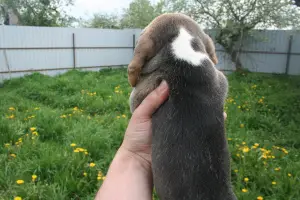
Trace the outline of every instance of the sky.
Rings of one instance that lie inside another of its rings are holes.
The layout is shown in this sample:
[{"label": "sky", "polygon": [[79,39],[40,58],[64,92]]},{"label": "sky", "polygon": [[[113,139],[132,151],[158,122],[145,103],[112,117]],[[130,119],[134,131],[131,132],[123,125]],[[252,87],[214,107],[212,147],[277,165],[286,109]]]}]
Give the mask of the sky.
[{"label": "sky", "polygon": [[[123,8],[127,8],[132,1],[133,0],[75,0],[75,5],[72,7],[68,9],[68,13],[75,17],[86,19],[92,17],[93,13],[97,13],[101,12],[102,13],[106,13],[121,14],[123,9]],[[159,0],[149,0],[154,3],[158,1]]]}]

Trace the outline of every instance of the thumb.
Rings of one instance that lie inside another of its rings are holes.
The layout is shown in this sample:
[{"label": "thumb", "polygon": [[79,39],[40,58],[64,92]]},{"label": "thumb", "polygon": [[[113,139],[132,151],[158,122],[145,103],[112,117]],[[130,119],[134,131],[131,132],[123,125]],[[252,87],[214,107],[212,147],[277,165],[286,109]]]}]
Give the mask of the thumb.
[{"label": "thumb", "polygon": [[151,118],[152,115],[160,106],[167,98],[169,94],[169,90],[167,82],[163,80],[159,86],[149,94],[148,95],[142,102],[135,111],[134,115],[135,115],[136,118]]}]

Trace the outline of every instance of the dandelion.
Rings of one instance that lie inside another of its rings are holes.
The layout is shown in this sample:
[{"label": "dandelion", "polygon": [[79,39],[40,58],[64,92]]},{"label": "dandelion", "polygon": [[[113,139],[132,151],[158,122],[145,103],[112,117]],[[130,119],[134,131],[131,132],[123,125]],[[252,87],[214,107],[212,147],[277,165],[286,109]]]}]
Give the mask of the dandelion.
[{"label": "dandelion", "polygon": [[124,118],[126,118],[126,115],[124,114],[121,116]]},{"label": "dandelion", "polygon": [[290,173],[288,173],[288,176],[291,177],[293,175]]},{"label": "dandelion", "polygon": [[233,171],[236,173],[238,173],[238,170],[236,169]]},{"label": "dandelion", "polygon": [[32,176],[32,180],[33,182],[37,179],[37,175],[33,174]]},{"label": "dandelion", "polygon": [[69,145],[72,147],[75,147],[76,145],[77,144],[73,143]]},{"label": "dandelion", "polygon": [[244,128],[246,126],[244,124],[240,124],[240,128]]},{"label": "dandelion", "polygon": [[247,182],[245,183],[249,182],[249,178],[244,178],[244,182]]},{"label": "dandelion", "polygon": [[243,150],[244,153],[248,153],[250,151],[249,147],[244,147]]},{"label": "dandelion", "polygon": [[237,157],[240,157],[240,154],[236,154]]},{"label": "dandelion", "polygon": [[16,154],[10,154],[11,157],[16,158]]},{"label": "dandelion", "polygon": [[89,166],[93,168],[94,167],[97,165],[94,163],[90,163]]},{"label": "dandelion", "polygon": [[275,168],[275,171],[280,171],[280,168]]},{"label": "dandelion", "polygon": [[258,200],[263,200],[263,197],[262,196],[258,196],[257,199]]},{"label": "dandelion", "polygon": [[22,200],[22,198],[18,196],[14,197],[14,200]]},{"label": "dandelion", "polygon": [[76,111],[78,110],[78,107],[74,107],[73,110]]},{"label": "dandelion", "polygon": [[67,118],[67,116],[65,115],[61,115],[60,118]]},{"label": "dandelion", "polygon": [[243,145],[246,145],[246,142],[242,142]]},{"label": "dandelion", "polygon": [[77,153],[81,152],[77,149],[76,149],[72,152]]},{"label": "dandelion", "polygon": [[241,109],[241,106],[238,106],[239,109]]},{"label": "dandelion", "polygon": [[33,135],[38,136],[38,132],[36,131],[32,132]]},{"label": "dandelion", "polygon": [[13,107],[9,107],[10,112],[11,111],[15,111],[15,108]]},{"label": "dandelion", "polygon": [[106,178],[104,175],[102,178],[103,182]]},{"label": "dandelion", "polygon": [[97,179],[97,180],[101,180],[103,178],[98,176]]},{"label": "dandelion", "polygon": [[231,141],[232,139],[233,138],[228,138],[228,141]]},{"label": "dandelion", "polygon": [[259,147],[259,144],[257,143],[255,143],[254,146]]},{"label": "dandelion", "polygon": [[87,174],[86,171],[85,173],[84,171],[83,176],[85,176],[86,178]]},{"label": "dandelion", "polygon": [[7,117],[9,119],[14,119],[15,118],[15,114],[14,116],[13,114]]},{"label": "dandelion", "polygon": [[36,131],[36,127],[31,127],[30,130],[32,132]]},{"label": "dandelion", "polygon": [[85,155],[88,155],[88,152],[84,152]]},{"label": "dandelion", "polygon": [[7,148],[10,146],[9,142],[8,144],[7,142],[4,146]]},{"label": "dandelion", "polygon": [[245,189],[242,189],[243,194],[244,193],[247,193],[248,191],[248,190],[244,188]]},{"label": "dandelion", "polygon": [[117,116],[117,119],[120,119],[120,116]]},{"label": "dandelion", "polygon": [[274,181],[273,180],[272,185],[276,185],[277,183],[278,182]]},{"label": "dandelion", "polygon": [[20,185],[23,184],[24,184],[24,180],[17,180],[16,183]]},{"label": "dandelion", "polygon": [[41,108],[38,107],[34,108],[34,110],[41,110],[39,109]]}]

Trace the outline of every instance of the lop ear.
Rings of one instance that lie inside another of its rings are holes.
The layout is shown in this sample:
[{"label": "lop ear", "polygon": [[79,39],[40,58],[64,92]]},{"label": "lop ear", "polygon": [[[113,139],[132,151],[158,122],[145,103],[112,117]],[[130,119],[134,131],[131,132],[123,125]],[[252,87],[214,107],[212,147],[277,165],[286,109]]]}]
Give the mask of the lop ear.
[{"label": "lop ear", "polygon": [[210,58],[215,65],[218,64],[218,59],[216,54],[214,42],[213,41],[209,35],[206,35],[205,45],[206,51],[208,54]]}]

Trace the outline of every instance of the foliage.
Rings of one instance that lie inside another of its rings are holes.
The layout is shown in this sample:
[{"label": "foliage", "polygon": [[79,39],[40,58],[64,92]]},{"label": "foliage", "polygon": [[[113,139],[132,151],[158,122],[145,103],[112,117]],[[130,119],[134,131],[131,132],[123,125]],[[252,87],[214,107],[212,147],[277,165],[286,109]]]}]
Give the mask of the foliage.
[{"label": "foliage", "polygon": [[7,8],[12,9],[14,13],[19,17],[20,25],[37,26],[67,26],[71,24],[75,19],[67,15],[63,8],[73,4],[73,0],[1,0],[1,4]]},{"label": "foliage", "polygon": [[105,14],[97,13],[98,14],[94,14],[94,16],[89,20],[83,24],[84,27],[101,28],[116,29],[120,29],[120,24],[118,16],[114,15]]},{"label": "foliage", "polygon": [[[93,199],[99,187],[102,183],[110,163],[121,142],[129,120],[131,116],[128,103],[130,89],[127,79],[126,69],[106,70],[98,72],[86,72],[72,71],[56,77],[50,77],[36,73],[22,78],[18,78],[4,82],[4,87],[0,89],[1,102],[0,107],[0,174],[0,195],[2,199],[12,199],[17,196],[27,199],[35,200],[40,199]],[[227,136],[232,159],[232,179],[235,191],[239,200],[253,200],[260,196],[265,200],[298,199],[300,195],[300,191],[295,188],[300,188],[299,156],[300,150],[300,93],[299,89],[300,77],[244,73],[228,74],[230,89],[225,109],[228,115],[226,122]]]},{"label": "foliage", "polygon": [[300,21],[300,9],[294,5],[294,2],[290,0],[266,0],[262,1],[258,0],[250,0],[246,1],[242,0],[212,0],[208,1],[204,0],[168,0],[168,7],[173,11],[178,11],[185,12],[207,28],[213,28],[217,30],[217,33],[215,38],[218,43],[223,46],[227,53],[231,54],[232,61],[236,62],[236,66],[238,69],[242,67],[238,57],[238,53],[240,46],[238,42],[254,28],[267,28],[271,27],[284,28],[298,25]]},{"label": "foliage", "polygon": [[130,3],[129,8],[125,9],[124,8],[124,13],[121,17],[120,20],[117,15],[101,14],[95,14],[92,19],[87,22],[85,26],[99,28],[112,28],[116,29],[125,28],[140,28],[142,29],[146,27],[154,18],[163,13],[164,6],[164,2],[163,1],[159,1],[159,2],[155,4],[150,4],[152,3],[148,0],[134,0],[134,1]]},{"label": "foliage", "polygon": [[122,27],[129,28],[145,28],[154,18],[163,13],[164,3],[165,2],[161,1],[156,4],[152,5],[150,1],[148,0],[135,0],[130,4],[128,9],[125,9],[125,13],[123,16],[121,21]]}]

